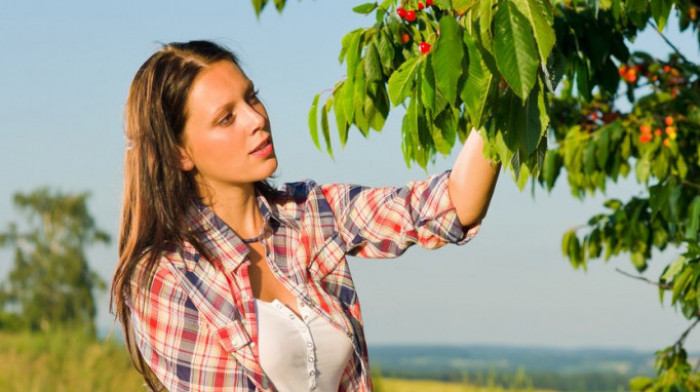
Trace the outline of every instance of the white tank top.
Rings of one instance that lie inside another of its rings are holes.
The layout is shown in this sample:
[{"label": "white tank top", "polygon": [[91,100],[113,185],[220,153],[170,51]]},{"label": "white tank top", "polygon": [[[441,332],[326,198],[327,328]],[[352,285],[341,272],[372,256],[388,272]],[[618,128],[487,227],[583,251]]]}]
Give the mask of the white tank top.
[{"label": "white tank top", "polygon": [[341,376],[353,352],[351,341],[346,335],[324,318],[320,316],[303,303],[299,302],[299,309],[302,319],[280,301],[267,302],[255,299],[258,315],[258,332],[260,363],[263,370],[277,390],[281,392],[296,392],[305,391],[334,392],[338,391]]}]

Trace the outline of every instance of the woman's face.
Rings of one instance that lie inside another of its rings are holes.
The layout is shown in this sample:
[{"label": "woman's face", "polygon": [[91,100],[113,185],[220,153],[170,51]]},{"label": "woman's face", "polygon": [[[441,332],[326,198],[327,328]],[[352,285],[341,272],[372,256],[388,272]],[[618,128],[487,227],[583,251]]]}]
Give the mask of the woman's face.
[{"label": "woman's face", "polygon": [[257,98],[253,84],[235,64],[229,61],[219,61],[204,68],[192,83],[186,107],[187,116],[180,149],[181,153],[181,168],[187,171],[196,169],[196,178],[198,183],[218,189],[222,187],[246,185],[269,177],[277,168],[277,161],[272,143],[269,119],[264,106]]}]

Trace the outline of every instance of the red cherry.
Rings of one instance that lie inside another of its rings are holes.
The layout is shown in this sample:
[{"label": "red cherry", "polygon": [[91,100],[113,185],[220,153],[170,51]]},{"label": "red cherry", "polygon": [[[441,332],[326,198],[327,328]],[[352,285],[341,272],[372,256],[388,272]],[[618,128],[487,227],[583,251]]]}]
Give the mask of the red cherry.
[{"label": "red cherry", "polygon": [[670,72],[671,71],[671,67],[669,65],[665,65],[664,67],[663,65],[663,72],[666,73]]},{"label": "red cherry", "polygon": [[618,72],[620,76],[624,76],[627,71],[627,66],[624,64],[623,64],[619,67]]},{"label": "red cherry", "polygon": [[411,10],[407,11],[406,10],[405,18],[407,21],[412,22],[416,19],[416,16],[415,11]]},{"label": "red cherry", "polygon": [[404,32],[401,36],[401,42],[404,44],[408,43],[410,41],[410,37],[409,34],[405,33]]},{"label": "red cherry", "polygon": [[641,143],[645,143],[649,142],[652,138],[652,135],[650,134],[643,134],[639,136],[639,140]]},{"label": "red cherry", "polygon": [[418,6],[417,4],[418,10],[423,10],[424,8],[424,6],[422,2],[418,2]]},{"label": "red cherry", "polygon": [[655,129],[654,134],[656,136],[660,136],[662,133],[661,129]]},{"label": "red cherry", "polygon": [[639,129],[640,129],[641,133],[645,134],[649,134],[651,132],[651,128],[650,125],[646,124],[642,125],[641,125]]},{"label": "red cherry", "polygon": [[421,42],[419,45],[419,46],[421,53],[425,54],[429,53],[431,49],[431,45],[429,43],[425,42]]},{"label": "red cherry", "polygon": [[667,126],[671,126],[674,122],[674,121],[673,117],[669,116],[667,116],[664,121]]},{"label": "red cherry", "polygon": [[597,120],[598,118],[599,117],[597,112],[593,112],[590,114],[590,118],[593,120]]},{"label": "red cherry", "polygon": [[407,13],[405,9],[400,7],[401,8],[397,8],[396,11],[397,15],[401,18],[406,18],[406,15]]},{"label": "red cherry", "polygon": [[663,145],[667,147],[671,146],[669,145],[671,144],[669,139],[664,139],[663,141]]},{"label": "red cherry", "polygon": [[434,4],[433,0],[426,0],[426,6],[433,6]]}]

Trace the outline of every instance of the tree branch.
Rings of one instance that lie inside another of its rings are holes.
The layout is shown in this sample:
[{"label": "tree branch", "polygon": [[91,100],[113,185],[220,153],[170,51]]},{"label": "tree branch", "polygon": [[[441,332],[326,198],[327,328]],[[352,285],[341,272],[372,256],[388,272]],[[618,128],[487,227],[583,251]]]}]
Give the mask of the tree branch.
[{"label": "tree branch", "polygon": [[683,183],[682,184],[693,187],[697,189],[700,189],[700,185],[690,182],[684,179],[680,181]]},{"label": "tree branch", "polygon": [[694,322],[685,330],[681,336],[674,344],[674,346],[678,346],[678,347],[682,346],[685,340],[692,329],[699,323],[700,323],[700,316],[695,315],[697,316]]},{"label": "tree branch", "polygon": [[672,48],[675,53],[681,57],[684,61],[689,62],[688,60],[673,43],[668,40],[667,37],[658,30],[658,26],[651,20],[649,20],[649,23],[664,41]]},{"label": "tree branch", "polygon": [[646,282],[647,283],[654,285],[665,290],[667,290],[671,289],[671,285],[652,281],[644,277],[630,274],[616,267],[616,271],[628,277]]}]

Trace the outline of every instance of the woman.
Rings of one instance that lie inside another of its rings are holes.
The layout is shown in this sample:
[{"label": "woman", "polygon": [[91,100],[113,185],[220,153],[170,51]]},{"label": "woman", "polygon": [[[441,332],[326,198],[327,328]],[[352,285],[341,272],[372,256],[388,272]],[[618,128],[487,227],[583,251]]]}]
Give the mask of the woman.
[{"label": "woman", "polygon": [[312,181],[289,183],[275,189],[265,182],[278,168],[268,115],[253,86],[230,51],[206,40],[167,44],[144,63],[132,82],[126,106],[126,136],[125,185],[119,247],[119,263],[112,283],[112,301],[125,332],[134,363],[152,390],[182,391],[372,391],[372,386],[360,309],[345,255],[364,257],[396,257],[414,244],[433,249],[448,243],[464,244],[476,235],[491,199],[500,168],[482,157],[483,142],[477,132],[471,132],[452,170],[402,187],[371,188],[342,184],[319,185]]}]

